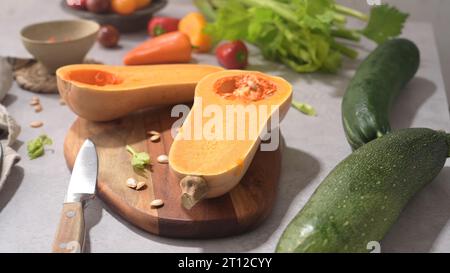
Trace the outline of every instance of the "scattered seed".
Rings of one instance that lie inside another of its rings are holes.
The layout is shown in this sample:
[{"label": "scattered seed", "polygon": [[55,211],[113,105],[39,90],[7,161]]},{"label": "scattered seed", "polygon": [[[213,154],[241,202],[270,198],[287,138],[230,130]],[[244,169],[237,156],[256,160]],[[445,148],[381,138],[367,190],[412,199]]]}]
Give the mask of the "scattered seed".
[{"label": "scattered seed", "polygon": [[162,207],[164,204],[164,202],[160,199],[156,199],[154,200],[150,203],[151,207],[158,208],[158,207]]},{"label": "scattered seed", "polygon": [[157,157],[157,161],[162,164],[167,164],[168,162],[168,156],[166,155],[161,155]]},{"label": "scattered seed", "polygon": [[156,142],[160,140],[160,135],[152,135],[150,138],[150,139],[152,142]]},{"label": "scattered seed", "polygon": [[159,135],[161,134],[157,131],[153,130],[149,131],[146,133],[149,135]]},{"label": "scattered seed", "polygon": [[59,104],[62,105],[66,105],[66,101],[65,103],[64,99],[61,98],[59,101]]},{"label": "scattered seed", "polygon": [[39,121],[34,121],[30,123],[30,126],[33,128],[38,128],[43,126],[43,122]]},{"label": "scattered seed", "polygon": [[42,104],[38,104],[34,106],[34,109],[36,113],[38,113],[42,111],[43,109],[41,105]]},{"label": "scattered seed", "polygon": [[30,103],[31,106],[35,106],[40,104],[40,101],[38,100],[31,100]]},{"label": "scattered seed", "polygon": [[126,182],[126,184],[129,188],[133,188],[133,189],[137,187],[137,183],[136,179],[132,178],[128,178]]},{"label": "scattered seed", "polygon": [[145,187],[146,185],[146,183],[142,181],[140,182],[138,182],[135,188],[137,190],[139,190]]}]

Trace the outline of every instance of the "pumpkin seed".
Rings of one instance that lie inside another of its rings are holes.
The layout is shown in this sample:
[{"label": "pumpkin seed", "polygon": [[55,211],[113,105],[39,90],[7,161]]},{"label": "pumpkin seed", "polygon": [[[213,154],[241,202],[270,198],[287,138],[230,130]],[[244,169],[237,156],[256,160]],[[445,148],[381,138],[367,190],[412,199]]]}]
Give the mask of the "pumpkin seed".
[{"label": "pumpkin seed", "polygon": [[145,187],[146,185],[146,183],[142,181],[140,182],[138,182],[135,189],[138,190],[139,190]]},{"label": "pumpkin seed", "polygon": [[152,142],[156,142],[160,140],[160,135],[152,135],[150,138],[150,139]]},{"label": "pumpkin seed", "polygon": [[128,178],[126,181],[126,185],[130,188],[134,188],[133,189],[137,187],[137,183],[136,179],[132,178]]},{"label": "pumpkin seed", "polygon": [[157,161],[162,164],[167,164],[168,162],[168,156],[166,155],[161,155],[157,157]]},{"label": "pumpkin seed", "polygon": [[41,105],[42,104],[38,104],[34,106],[34,109],[36,113],[38,113],[42,111],[43,109]]},{"label": "pumpkin seed", "polygon": [[157,131],[153,130],[149,131],[146,133],[149,135],[159,135],[161,134]]},{"label": "pumpkin seed", "polygon": [[154,200],[150,203],[151,207],[157,208],[163,206],[164,204],[163,200],[159,199],[156,199]]},{"label": "pumpkin seed", "polygon": [[43,126],[43,122],[39,121],[34,121],[30,123],[30,126],[33,128],[38,128]]}]

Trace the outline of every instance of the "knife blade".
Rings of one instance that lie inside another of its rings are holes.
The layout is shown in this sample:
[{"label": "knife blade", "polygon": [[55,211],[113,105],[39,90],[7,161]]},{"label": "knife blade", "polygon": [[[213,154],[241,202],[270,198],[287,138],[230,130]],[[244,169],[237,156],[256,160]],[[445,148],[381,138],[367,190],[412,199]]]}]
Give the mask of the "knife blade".
[{"label": "knife blade", "polygon": [[61,253],[82,252],[84,244],[85,234],[85,228],[83,210],[83,206],[86,200],[92,198],[95,194],[98,170],[98,160],[96,148],[93,142],[87,139],[83,144],[76,158],[65,199],[59,225],[53,245],[53,252]]},{"label": "knife blade", "polygon": [[68,190],[65,199],[65,203],[80,202],[87,199],[91,198],[95,193],[97,177],[98,167],[98,160],[97,155],[96,148],[93,142],[87,139],[83,144],[76,158],[69,184]]}]

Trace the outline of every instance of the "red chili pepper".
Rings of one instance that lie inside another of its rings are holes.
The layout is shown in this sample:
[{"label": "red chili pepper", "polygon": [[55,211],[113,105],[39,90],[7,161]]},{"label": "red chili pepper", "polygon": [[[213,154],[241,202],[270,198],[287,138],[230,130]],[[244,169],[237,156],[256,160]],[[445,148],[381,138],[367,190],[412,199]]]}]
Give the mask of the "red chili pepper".
[{"label": "red chili pepper", "polygon": [[150,36],[154,37],[170,32],[177,31],[178,29],[178,25],[180,20],[176,18],[166,17],[155,17],[149,21],[148,26],[148,32]]},{"label": "red chili pepper", "polygon": [[216,49],[216,56],[220,64],[224,67],[228,69],[241,69],[245,68],[248,64],[248,50],[245,44],[241,41],[231,41],[233,42],[228,42],[221,45]]}]

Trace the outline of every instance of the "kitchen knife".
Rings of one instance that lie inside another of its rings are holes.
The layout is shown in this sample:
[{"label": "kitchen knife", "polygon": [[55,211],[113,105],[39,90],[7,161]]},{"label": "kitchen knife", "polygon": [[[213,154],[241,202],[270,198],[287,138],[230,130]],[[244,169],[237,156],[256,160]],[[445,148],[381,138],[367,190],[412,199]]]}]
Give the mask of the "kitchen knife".
[{"label": "kitchen knife", "polygon": [[69,184],[68,190],[65,199],[58,229],[53,246],[53,252],[62,253],[82,252],[84,244],[85,234],[85,228],[83,210],[83,206],[86,200],[94,197],[96,188],[98,168],[98,159],[95,146],[93,142],[87,139],[83,144],[76,158]]}]

